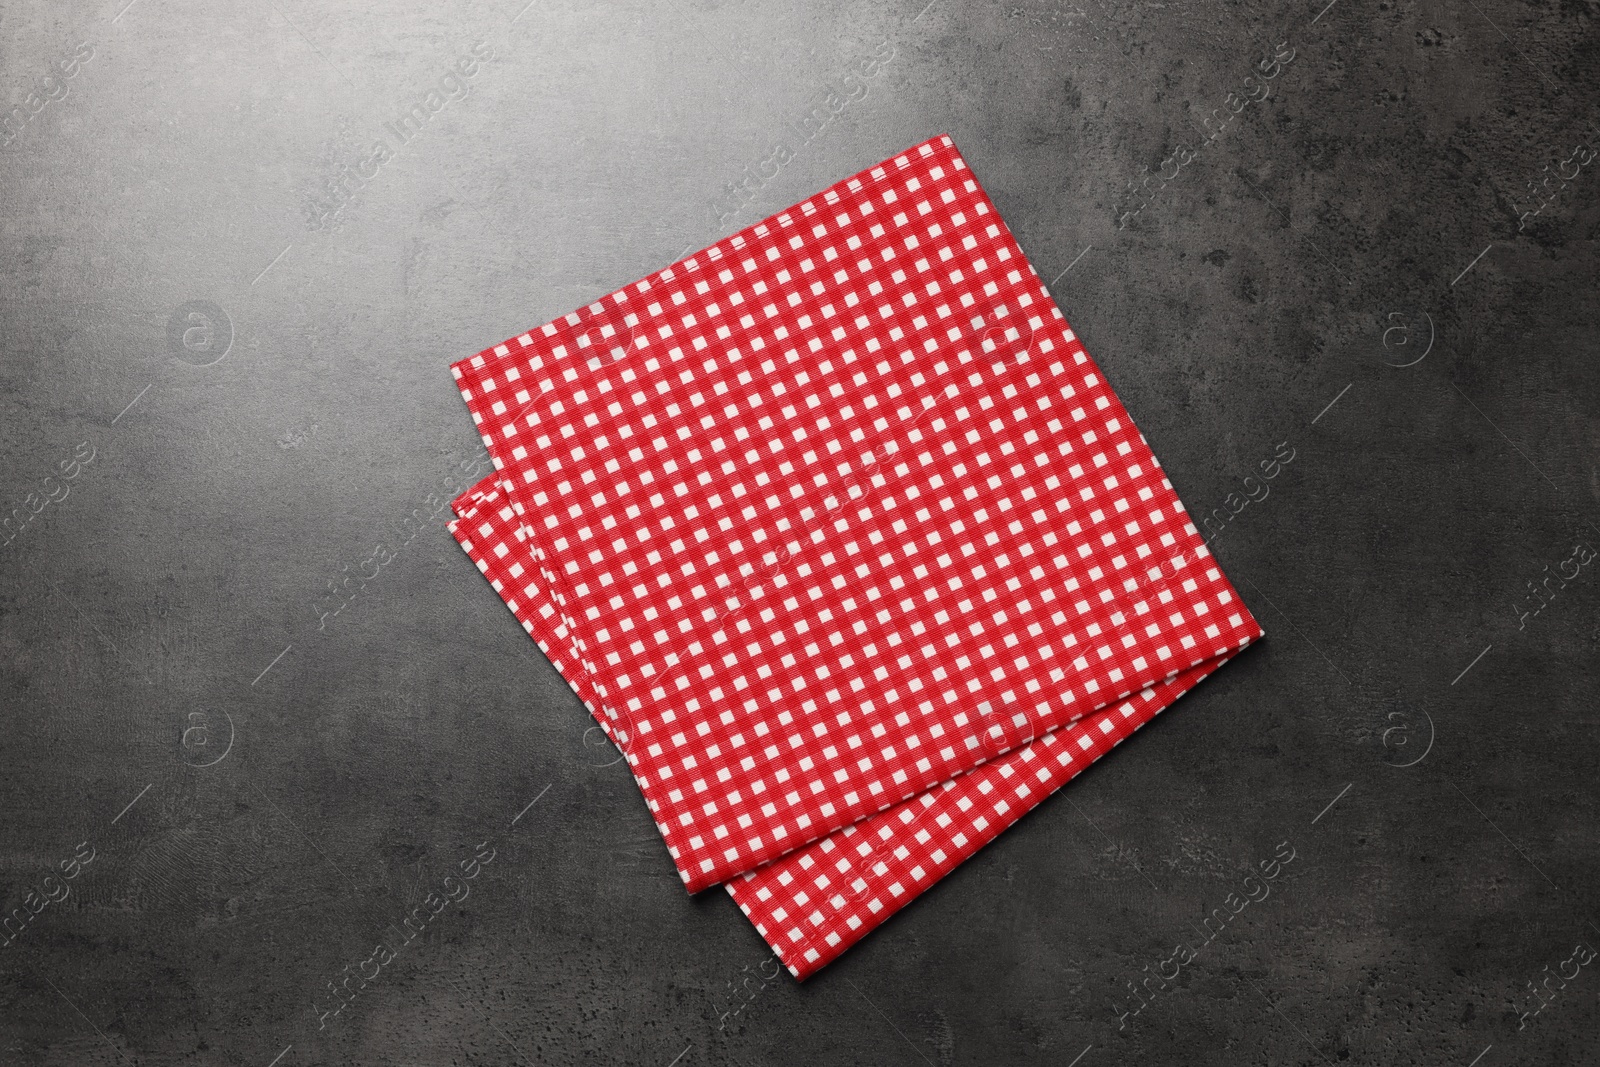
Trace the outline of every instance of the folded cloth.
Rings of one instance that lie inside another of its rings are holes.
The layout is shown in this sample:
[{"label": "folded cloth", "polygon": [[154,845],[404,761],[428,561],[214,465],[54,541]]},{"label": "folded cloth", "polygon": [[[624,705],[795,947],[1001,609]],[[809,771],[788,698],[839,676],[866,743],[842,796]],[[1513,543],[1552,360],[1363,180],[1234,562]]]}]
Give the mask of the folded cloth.
[{"label": "folded cloth", "polygon": [[586,674],[691,892],[726,880],[920,793],[1032,739],[1235,650],[1261,631],[1215,566],[1158,465],[947,138],[938,138],[573,314],[455,365],[458,383],[515,503],[525,507],[533,556]]},{"label": "folded cloth", "polygon": [[1208,554],[1142,437],[1100,376],[948,138],[937,138],[581,310],[457,364],[452,370],[496,464],[529,521],[531,553],[605,719],[620,743],[690,891],[739,875],[1151,686],[1212,663],[1261,633]]},{"label": "folded cloth", "polygon": [[[1205,676],[1206,668],[1193,668],[1112,708],[1097,712],[919,796],[812,843],[728,882],[726,888],[790,972],[800,981],[819,970],[1026,813],[1043,798],[1073,778]],[[540,585],[520,515],[492,476],[467,491],[452,504],[458,517],[448,527],[523,626],[613,739],[610,723],[598,709],[586,674],[569,666],[576,660],[558,610]]]}]

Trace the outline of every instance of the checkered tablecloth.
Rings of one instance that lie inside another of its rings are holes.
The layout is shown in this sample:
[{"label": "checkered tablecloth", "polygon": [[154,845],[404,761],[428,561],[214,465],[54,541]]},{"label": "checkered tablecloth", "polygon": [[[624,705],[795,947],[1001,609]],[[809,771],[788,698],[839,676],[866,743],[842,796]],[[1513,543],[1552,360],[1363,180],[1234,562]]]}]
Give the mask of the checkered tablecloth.
[{"label": "checkered tablecloth", "polygon": [[793,971],[808,974],[936,878],[1261,631],[1205,549],[1161,469],[948,138],[936,138],[595,303],[455,365],[453,371],[498,469],[497,481],[462,499],[457,534],[495,578],[514,609],[623,750],[690,891],[738,878],[729,888]]}]

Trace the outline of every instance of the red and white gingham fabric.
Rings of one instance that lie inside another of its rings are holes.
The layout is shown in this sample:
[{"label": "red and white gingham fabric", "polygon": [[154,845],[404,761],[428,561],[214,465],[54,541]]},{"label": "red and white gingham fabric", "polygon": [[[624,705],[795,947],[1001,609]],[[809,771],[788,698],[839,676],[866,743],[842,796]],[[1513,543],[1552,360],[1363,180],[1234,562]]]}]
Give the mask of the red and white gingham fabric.
[{"label": "red and white gingham fabric", "polygon": [[[961,776],[937,788],[801,848],[727,883],[728,891],[795,977],[803,980],[827,964],[1052,793],[1107,752],[1204,677],[1207,668],[1195,668]],[[489,477],[456,500],[451,531],[551,662],[566,676],[609,737],[611,728],[592,697],[587,675],[570,667],[575,655],[556,608],[542,590],[519,517],[501,488]]]},{"label": "red and white gingham fabric", "polygon": [[498,466],[531,516],[533,554],[690,891],[718,883],[925,790],[1011,748],[1253,639],[1257,627],[1217,569],[1198,566],[1202,545],[1147,446],[1071,332],[949,140],[941,137],[569,316],[454,366],[461,388]]},{"label": "red and white gingham fabric", "polygon": [[569,316],[466,360],[452,368],[509,493],[502,506],[524,538],[492,547],[535,584],[547,651],[622,747],[691,892],[765,867],[730,888],[793,971],[808,973],[992,835],[969,832],[997,822],[1055,789],[1125,722],[1145,719],[1261,631],[1209,556],[1147,446],[1091,362],[948,138],[937,138]]}]

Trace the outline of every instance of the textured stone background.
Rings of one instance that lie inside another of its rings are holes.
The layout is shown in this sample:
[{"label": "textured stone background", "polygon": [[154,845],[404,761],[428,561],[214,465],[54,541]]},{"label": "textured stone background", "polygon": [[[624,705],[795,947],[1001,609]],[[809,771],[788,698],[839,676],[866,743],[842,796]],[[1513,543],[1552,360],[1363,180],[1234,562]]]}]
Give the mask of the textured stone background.
[{"label": "textured stone background", "polygon": [[[1600,1062],[1596,919],[1598,565],[1530,592],[1600,544],[1599,208],[1600,36],[1595,1],[1273,0],[1197,4],[735,3],[96,0],[0,8],[0,107],[19,108],[0,156],[0,504],[17,512],[0,555],[0,891],[28,920],[0,951],[0,1062],[22,1064],[999,1064],[1571,1064]],[[1295,459],[1223,527],[1214,549],[1270,635],[806,986],[759,979],[766,948],[723,893],[687,898],[633,785],[575,700],[459,550],[436,514],[480,449],[445,365],[598,296],[923,138],[950,131],[1197,515],[1236,510],[1261,460],[1291,449]],[[484,840],[495,852],[469,892],[322,1029],[328,987]],[[1127,984],[1155,971],[1281,842],[1296,853],[1283,875],[1138,1014]],[[493,56],[403,145],[390,125],[478,44]],[[393,156],[337,211],[326,188],[382,138]],[[861,93],[843,75],[873,50],[893,56]],[[781,144],[792,157],[775,177],[728,192]],[[819,129],[806,121],[829,87],[856,97]],[[396,554],[365,586],[355,576],[380,542]]]}]

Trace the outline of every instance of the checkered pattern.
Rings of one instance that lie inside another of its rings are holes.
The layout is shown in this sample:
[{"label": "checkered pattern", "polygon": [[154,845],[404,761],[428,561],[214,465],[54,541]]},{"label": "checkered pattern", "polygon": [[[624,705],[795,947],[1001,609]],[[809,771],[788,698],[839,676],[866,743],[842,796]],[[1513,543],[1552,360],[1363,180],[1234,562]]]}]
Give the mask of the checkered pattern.
[{"label": "checkered pattern", "polygon": [[1235,649],[1261,632],[1208,555],[1149,449],[1056,308],[948,138],[938,138],[581,310],[454,366],[460,387],[513,497],[527,509],[533,557],[605,718],[618,738],[690,891],[720,882],[907,799],[1047,732]]},{"label": "checkered pattern", "polygon": [[[1168,705],[1224,659],[1191,669],[1112,708],[1097,712],[930,791],[794,851],[726,884],[729,892],[792,973],[801,980],[821,968]],[[586,675],[568,668],[575,654],[557,609],[541,587],[520,515],[492,477],[474,487],[453,503],[458,517],[449,527],[493,587],[610,735],[609,722],[597,709]]]}]

